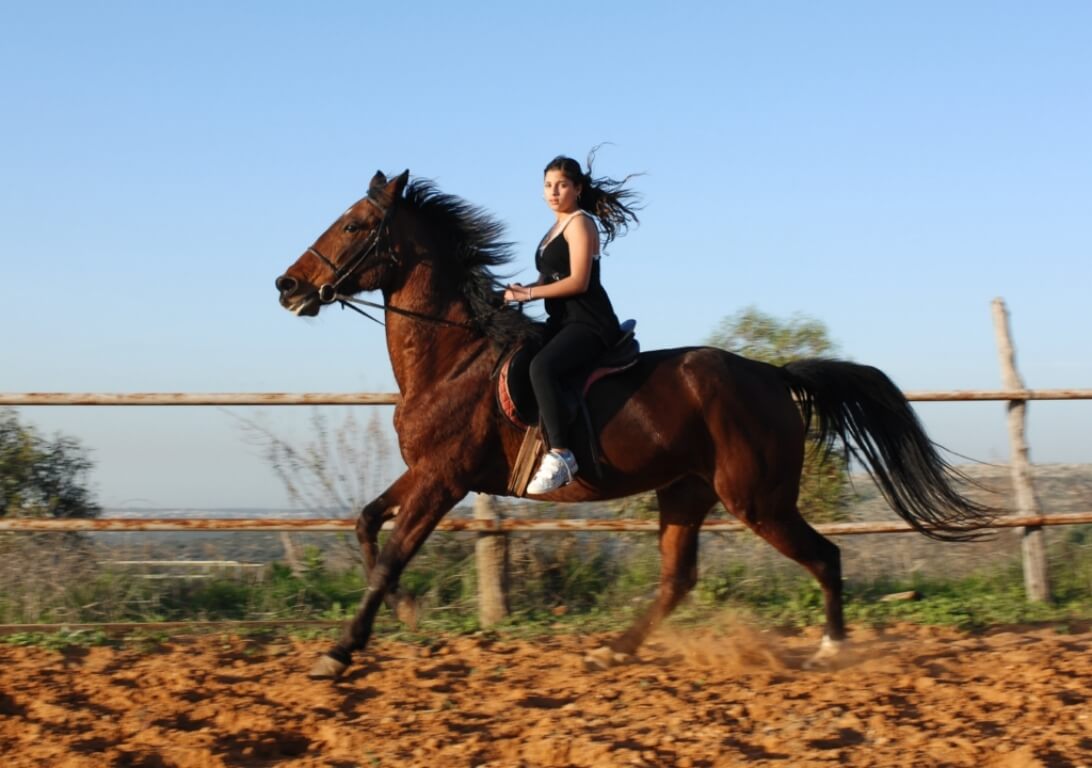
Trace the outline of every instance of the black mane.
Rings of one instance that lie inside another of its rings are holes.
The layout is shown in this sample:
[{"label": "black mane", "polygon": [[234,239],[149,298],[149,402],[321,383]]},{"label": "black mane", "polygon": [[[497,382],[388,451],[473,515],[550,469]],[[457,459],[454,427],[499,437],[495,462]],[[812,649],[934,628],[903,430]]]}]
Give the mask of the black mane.
[{"label": "black mane", "polygon": [[411,183],[406,189],[404,202],[412,207],[429,224],[432,234],[437,238],[449,278],[454,279],[469,305],[472,317],[481,332],[498,346],[504,347],[535,335],[536,325],[521,311],[503,304],[501,297],[504,285],[492,269],[512,262],[511,243],[502,239],[505,226],[485,211],[455,196],[439,192],[431,181],[419,180]]}]

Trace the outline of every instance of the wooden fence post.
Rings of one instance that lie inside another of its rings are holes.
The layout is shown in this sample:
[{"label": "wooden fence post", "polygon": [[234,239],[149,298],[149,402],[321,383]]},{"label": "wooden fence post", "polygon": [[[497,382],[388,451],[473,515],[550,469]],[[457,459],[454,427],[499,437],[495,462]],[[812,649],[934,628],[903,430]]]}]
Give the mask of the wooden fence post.
[{"label": "wooden fence post", "polygon": [[[502,533],[480,532],[475,547],[478,584],[479,620],[482,627],[488,627],[507,617],[509,613],[507,589],[508,585],[508,557],[507,536]],[[485,494],[477,494],[474,505],[474,519],[479,520],[488,520],[498,524],[501,518],[498,512],[493,497]]]},{"label": "wooden fence post", "polygon": [[[1013,400],[1008,402],[1008,423],[1010,438],[1010,470],[1019,513],[1023,515],[1041,515],[1039,503],[1034,491],[1029,460],[1029,451],[1025,437],[1026,400]],[[1026,598],[1032,602],[1049,602],[1051,598],[1049,583],[1043,530],[1041,526],[1030,526],[1023,529],[1022,546]],[[1008,312],[1002,299],[996,297],[991,304],[1000,360],[1003,387],[1009,390],[1022,390],[1027,389],[1016,368],[1014,351],[1010,333]]]}]

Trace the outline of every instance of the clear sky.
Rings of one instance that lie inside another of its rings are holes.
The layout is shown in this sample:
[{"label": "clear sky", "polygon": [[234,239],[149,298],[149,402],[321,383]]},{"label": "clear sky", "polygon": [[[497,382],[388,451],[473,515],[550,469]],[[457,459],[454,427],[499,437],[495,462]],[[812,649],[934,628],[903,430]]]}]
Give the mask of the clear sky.
[{"label": "clear sky", "polygon": [[[701,343],[721,319],[750,305],[783,318],[799,313],[824,321],[843,356],[881,367],[904,389],[1000,388],[989,301],[1002,296],[1009,305],[1021,372],[1030,387],[1092,387],[1087,294],[1092,284],[1092,5],[1086,2],[625,2],[528,4],[503,2],[134,2],[0,4],[0,246],[5,295],[0,391],[391,391],[394,386],[380,328],[335,308],[308,322],[280,309],[272,282],[349,203],[362,196],[373,171],[410,171],[495,213],[516,245],[515,278],[532,279],[532,248],[553,219],[541,199],[541,168],[558,152],[580,157],[603,141],[596,170],[615,176],[642,170],[643,224],[611,247],[603,277],[620,315],[637,317],[644,348]],[[163,506],[282,506],[286,495],[229,415],[216,409],[25,408],[20,416],[46,431],[73,434],[94,452],[99,500],[109,506],[141,499]],[[935,404],[919,410],[934,437],[955,451],[993,462],[1008,457],[1002,404]],[[1091,462],[1092,403],[1032,403],[1029,418],[1033,461]],[[305,442],[307,409],[240,409]]]}]

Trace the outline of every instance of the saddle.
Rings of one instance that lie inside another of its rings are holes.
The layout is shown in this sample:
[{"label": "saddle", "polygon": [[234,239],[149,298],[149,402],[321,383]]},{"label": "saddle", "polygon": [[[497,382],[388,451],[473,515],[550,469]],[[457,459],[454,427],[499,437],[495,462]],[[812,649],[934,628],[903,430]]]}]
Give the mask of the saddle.
[{"label": "saddle", "polygon": [[[497,367],[495,392],[498,408],[512,425],[524,432],[524,440],[509,480],[509,491],[517,496],[522,496],[538,461],[545,449],[539,425],[539,411],[530,382],[529,365],[539,348],[537,343],[528,343],[519,347],[504,358]],[[623,372],[637,363],[640,351],[635,335],[636,320],[628,320],[620,324],[621,335],[618,341],[602,355],[590,371],[584,371],[561,383],[567,406],[569,422],[581,413],[586,427],[589,441],[589,452],[593,459],[593,470],[599,474],[600,454],[596,433],[585,398],[592,385],[606,377]]]}]

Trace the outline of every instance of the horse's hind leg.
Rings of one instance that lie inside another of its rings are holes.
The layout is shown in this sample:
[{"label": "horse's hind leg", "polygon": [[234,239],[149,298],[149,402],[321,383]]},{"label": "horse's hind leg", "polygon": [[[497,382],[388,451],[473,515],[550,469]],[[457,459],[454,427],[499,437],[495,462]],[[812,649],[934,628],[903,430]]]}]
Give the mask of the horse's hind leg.
[{"label": "horse's hind leg", "polygon": [[823,590],[825,614],[825,633],[819,650],[804,667],[816,666],[833,659],[838,653],[845,638],[840,550],[835,544],[816,531],[801,515],[794,501],[781,499],[768,505],[756,504],[752,509],[752,515],[745,520],[752,529],[784,555],[798,562],[814,576]]},{"label": "horse's hind leg", "polygon": [[608,645],[591,652],[584,658],[588,668],[602,668],[621,661],[633,654],[649,635],[674,609],[697,583],[698,538],[703,520],[716,501],[716,495],[704,481],[694,477],[687,477],[657,492],[660,512],[659,547],[661,559],[661,575],[658,593],[653,603],[626,632]]}]

